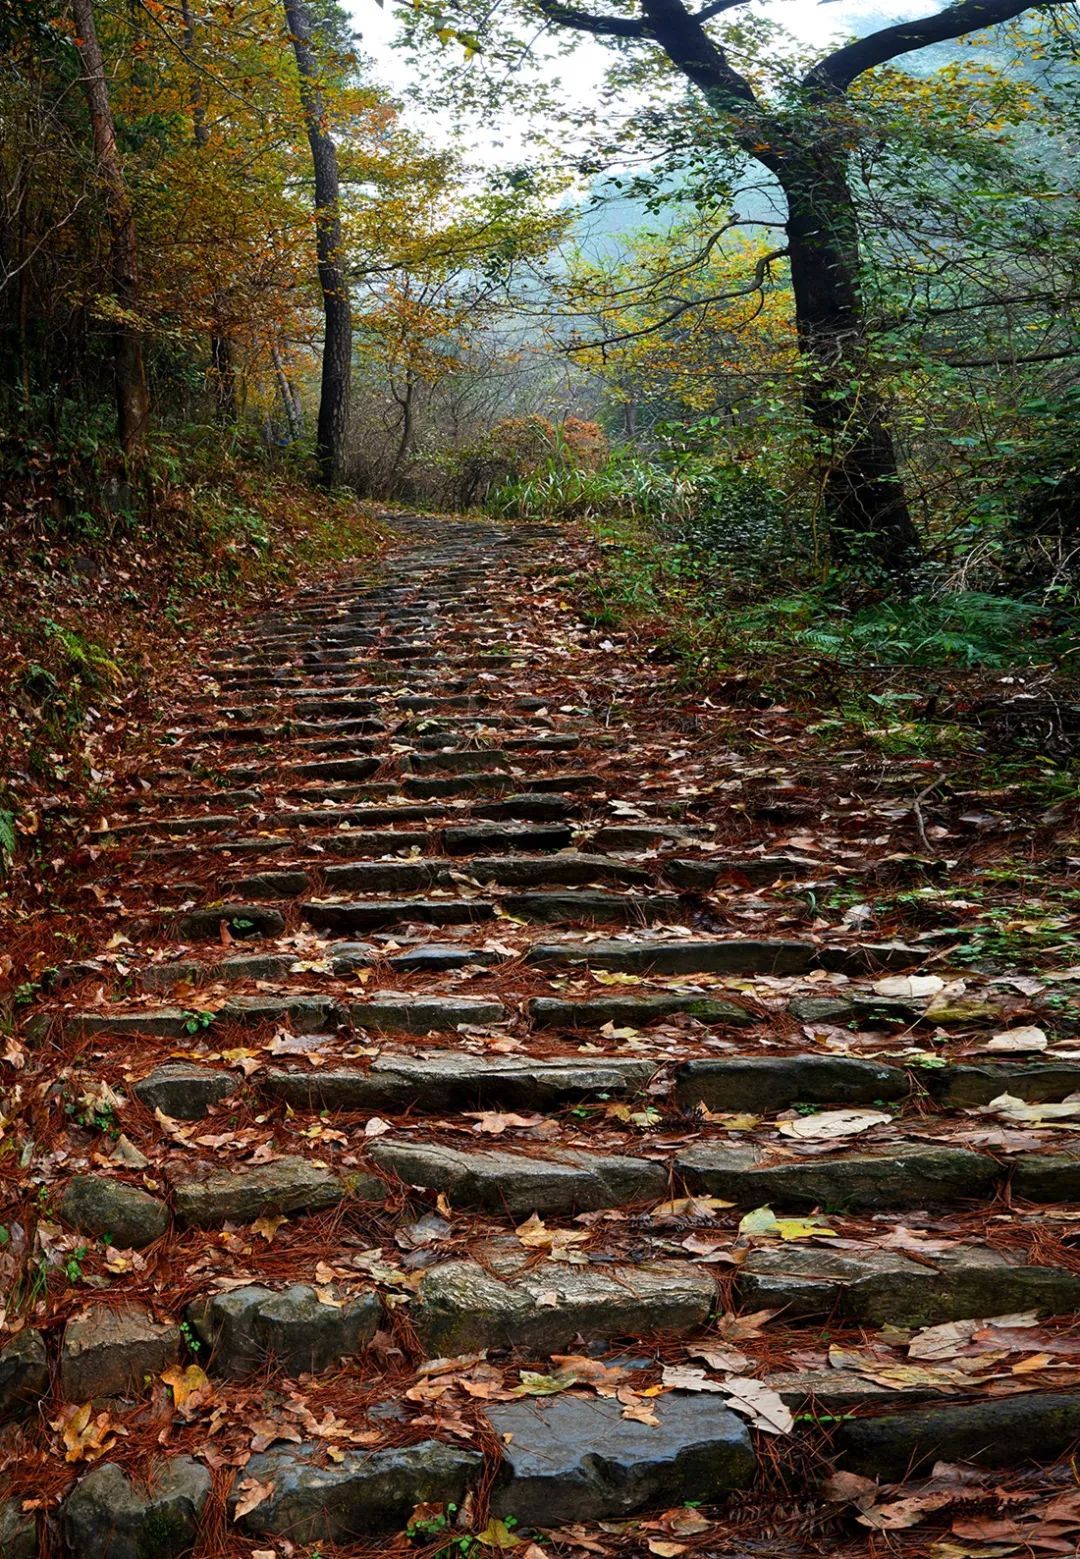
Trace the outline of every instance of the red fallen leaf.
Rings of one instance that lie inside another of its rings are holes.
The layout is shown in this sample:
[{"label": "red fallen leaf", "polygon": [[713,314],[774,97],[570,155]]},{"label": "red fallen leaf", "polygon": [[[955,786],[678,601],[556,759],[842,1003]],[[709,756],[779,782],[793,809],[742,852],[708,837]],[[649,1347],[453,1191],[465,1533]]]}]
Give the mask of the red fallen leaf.
[{"label": "red fallen leaf", "polygon": [[1022,1528],[1016,1521],[987,1517],[974,1517],[954,1520],[950,1529],[955,1536],[985,1541],[997,1541],[1024,1542],[1030,1533],[1030,1528]]}]

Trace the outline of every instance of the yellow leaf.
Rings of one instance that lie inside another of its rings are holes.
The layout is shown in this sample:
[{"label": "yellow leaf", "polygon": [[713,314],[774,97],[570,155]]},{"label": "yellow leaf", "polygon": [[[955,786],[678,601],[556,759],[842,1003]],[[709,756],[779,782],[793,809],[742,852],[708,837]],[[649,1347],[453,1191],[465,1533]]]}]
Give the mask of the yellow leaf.
[{"label": "yellow leaf", "polygon": [[114,1426],[107,1411],[92,1417],[92,1403],[66,1405],[51,1426],[60,1434],[65,1448],[65,1461],[71,1462],[96,1460],[116,1444]]},{"label": "yellow leaf", "polygon": [[814,1218],[796,1219],[777,1219],[770,1208],[766,1206],[745,1215],[739,1226],[739,1234],[782,1238],[788,1240],[836,1235],[836,1231],[824,1225],[820,1220]]},{"label": "yellow leaf", "polygon": [[476,1534],[476,1541],[483,1546],[503,1551],[509,1550],[520,1546],[521,1540],[505,1524],[502,1520],[492,1517],[482,1532]]},{"label": "yellow leaf", "polygon": [[266,1214],[255,1220],[251,1226],[252,1232],[259,1235],[268,1243],[272,1243],[277,1231],[287,1220],[286,1216],[275,1214]]},{"label": "yellow leaf", "polygon": [[171,1389],[175,1408],[185,1418],[191,1418],[198,1409],[206,1403],[213,1394],[213,1385],[200,1366],[193,1364],[185,1368],[177,1364],[165,1371],[160,1378]]}]

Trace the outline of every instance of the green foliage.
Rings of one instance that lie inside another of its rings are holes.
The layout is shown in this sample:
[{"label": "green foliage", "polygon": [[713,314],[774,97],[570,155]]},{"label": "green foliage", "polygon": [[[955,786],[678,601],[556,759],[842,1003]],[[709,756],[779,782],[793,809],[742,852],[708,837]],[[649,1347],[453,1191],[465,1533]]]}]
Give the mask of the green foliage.
[{"label": "green foliage", "polygon": [[14,855],[17,847],[18,839],[15,824],[15,814],[11,811],[0,807],[0,872],[7,867]]},{"label": "green foliage", "polygon": [[999,667],[1048,658],[1052,647],[1034,631],[1045,614],[1034,604],[962,590],[938,595],[921,594],[902,601],[886,601],[852,610],[826,592],[805,593],[737,611],[732,621],[732,632],[757,654],[788,649],[815,651],[820,656],[853,665],[949,665]]}]

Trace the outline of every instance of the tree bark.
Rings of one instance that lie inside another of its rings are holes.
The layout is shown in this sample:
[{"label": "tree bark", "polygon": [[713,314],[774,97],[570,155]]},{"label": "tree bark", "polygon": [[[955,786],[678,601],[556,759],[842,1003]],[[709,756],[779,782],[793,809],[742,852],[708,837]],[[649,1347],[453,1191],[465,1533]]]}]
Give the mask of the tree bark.
[{"label": "tree bark", "polygon": [[[218,420],[227,427],[232,426],[238,419],[236,375],[231,340],[222,327],[221,295],[215,290],[212,301],[212,327],[210,336],[211,386]],[[210,141],[210,128],[207,122],[205,96],[196,66],[193,62],[189,94],[194,145],[201,152]],[[193,55],[196,42],[195,17],[189,0],[181,0],[184,45],[189,58]]]},{"label": "tree bark", "polygon": [[860,263],[856,207],[842,167],[828,154],[819,152],[802,160],[786,155],[776,167],[789,206],[786,227],[798,341],[803,363],[801,397],[816,436],[820,500],[827,527],[829,549],[835,564],[867,571],[867,563],[884,573],[904,574],[920,556],[921,544],[907,505],[893,441],[870,361],[859,284]]},{"label": "tree bark", "polygon": [[97,166],[104,185],[111,246],[110,264],[112,289],[119,315],[113,330],[119,441],[126,458],[137,457],[144,448],[151,408],[140,330],[132,321],[138,309],[139,289],[136,234],[132,210],[118,152],[101,51],[96,32],[92,0],[71,0],[77,31],[76,45],[83,68],[83,84],[89,108]]},{"label": "tree bark", "polygon": [[275,344],[270,348],[275,372],[275,376],[291,440],[295,442],[303,436],[303,419],[301,409],[297,402],[295,392],[287,374],[284,362],[279,347]]},{"label": "tree bark", "polygon": [[343,260],[337,151],[327,127],[327,113],[312,42],[310,16],[306,0],[283,0],[298,70],[301,100],[314,169],[317,258],[325,321],[320,398],[316,440],[316,457],[321,483],[330,488],[342,481],[349,409],[352,349],[351,304]]},{"label": "tree bark", "polygon": [[[760,101],[749,79],[734,68],[724,49],[704,28],[719,13],[737,9],[745,0],[709,0],[694,13],[682,0],[640,0],[641,18],[592,13],[564,0],[535,0],[539,10],[553,24],[596,35],[654,42],[701,94],[734,143],[776,176],[788,200],[787,236],[800,346],[808,372],[801,386],[802,399],[821,444],[823,510],[834,559],[864,567],[869,557],[876,572],[906,573],[922,549],[906,502],[893,441],[868,360],[865,317],[859,293],[859,257],[855,205],[840,158],[819,144],[812,124],[801,131],[795,115],[772,111]],[[1029,0],[960,0],[929,16],[888,26],[828,54],[807,72],[801,83],[811,106],[838,100],[861,74],[904,54],[1000,24],[1037,7]],[[1064,5],[1069,0],[1042,0],[1046,6]]]}]

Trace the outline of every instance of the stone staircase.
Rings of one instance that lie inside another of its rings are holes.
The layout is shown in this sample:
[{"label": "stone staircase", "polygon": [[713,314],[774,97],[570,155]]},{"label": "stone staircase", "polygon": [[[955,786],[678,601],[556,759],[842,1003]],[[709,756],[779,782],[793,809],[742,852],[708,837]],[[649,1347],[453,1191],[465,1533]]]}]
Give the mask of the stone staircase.
[{"label": "stone staircase", "polygon": [[[74,1124],[73,1149],[38,1172],[46,1237],[81,1279],[43,1324],[21,1324],[0,1356],[0,1412],[26,1451],[0,1514],[0,1553],[113,1556],[389,1551],[379,1533],[469,1533],[472,1517],[542,1534],[680,1505],[715,1507],[715,1543],[741,1508],[777,1498],[775,1443],[798,1443],[803,1465],[891,1480],[922,1475],[936,1462],[1050,1463],[1080,1437],[1080,1391],[1069,1372],[1080,1266],[1052,1218],[1080,1195],[1080,1155],[1067,1131],[1030,1133],[1027,1145],[975,1141],[1001,1096],[1051,1105],[1080,1090],[1080,1055],[936,1055],[926,1036],[985,1023],[970,990],[949,1011],[922,977],[943,967],[937,945],[778,928],[750,935],[768,885],[806,872],[798,855],[729,849],[715,814],[624,764],[606,711],[620,692],[617,660],[604,687],[575,637],[522,610],[551,543],[545,529],[403,518],[382,578],[300,596],[212,654],[191,705],[170,711],[164,761],[139,792],[113,798],[92,836],[93,878],[124,931],[97,957],[65,969],[27,1027],[34,1054],[57,1057],[37,1108]],[[994,1318],[995,1370],[904,1367],[904,1346],[927,1328]],[[86,1405],[114,1449],[74,1462],[59,1495],[38,1464],[61,1456]],[[823,1552],[840,1552],[852,1532],[834,1512]],[[855,1128],[814,1134],[843,1110]]]}]

